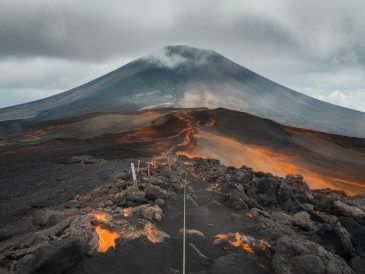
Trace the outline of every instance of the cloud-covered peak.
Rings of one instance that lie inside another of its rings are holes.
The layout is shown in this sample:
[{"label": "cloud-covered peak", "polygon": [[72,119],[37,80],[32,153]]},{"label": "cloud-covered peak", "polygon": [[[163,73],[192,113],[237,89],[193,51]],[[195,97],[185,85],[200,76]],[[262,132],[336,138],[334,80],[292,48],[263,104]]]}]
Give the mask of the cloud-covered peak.
[{"label": "cloud-covered peak", "polygon": [[166,46],[161,48],[142,58],[143,60],[151,62],[156,65],[157,65],[169,68],[175,68],[181,65],[189,63],[189,65],[199,65],[206,64],[206,62],[211,61],[218,58],[222,56],[211,50],[199,49],[199,48],[183,45],[175,45],[173,46]]}]

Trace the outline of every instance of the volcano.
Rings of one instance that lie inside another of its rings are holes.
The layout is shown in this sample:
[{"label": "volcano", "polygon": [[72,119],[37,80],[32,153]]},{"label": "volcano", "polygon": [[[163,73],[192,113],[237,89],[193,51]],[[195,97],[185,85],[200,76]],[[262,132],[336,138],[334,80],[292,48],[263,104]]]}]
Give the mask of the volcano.
[{"label": "volcano", "polygon": [[365,255],[365,162],[364,113],[324,103],[281,86],[242,67],[214,52],[183,46],[173,46],[162,49],[82,86],[46,99],[0,110],[0,273],[185,273],[212,273],[341,274],[364,273]]},{"label": "volcano", "polygon": [[[0,121],[24,119],[23,120],[41,121],[66,118],[98,112],[132,111],[150,108],[172,107],[185,108],[201,107],[216,108],[220,107],[249,113],[263,118],[267,118],[288,126],[324,131],[354,137],[365,137],[365,113],[329,104],[294,91],[267,79],[239,65],[213,51],[184,46],[167,46],[88,83],[57,95],[45,99],[12,107],[5,108],[0,110]],[[7,135],[11,135],[18,128],[12,123],[12,131],[7,130]],[[1,137],[5,137],[4,129]]]}]

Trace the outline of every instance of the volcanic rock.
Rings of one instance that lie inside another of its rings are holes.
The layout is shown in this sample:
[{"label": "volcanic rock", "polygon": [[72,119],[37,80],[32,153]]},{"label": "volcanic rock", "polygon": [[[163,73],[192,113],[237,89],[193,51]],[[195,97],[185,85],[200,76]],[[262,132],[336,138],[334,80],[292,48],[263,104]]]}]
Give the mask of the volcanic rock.
[{"label": "volcanic rock", "polygon": [[216,274],[240,274],[245,273],[249,274],[268,273],[263,269],[257,267],[258,263],[253,256],[232,253],[221,257],[215,260],[209,273]]},{"label": "volcanic rock", "polygon": [[152,206],[148,204],[144,205],[143,205],[133,208],[132,213],[133,211],[133,214],[137,213],[141,214],[142,217],[151,221],[157,221],[157,222],[161,221],[161,220],[163,216],[163,212],[159,206],[157,205]]},{"label": "volcanic rock", "polygon": [[305,230],[313,230],[316,228],[315,223],[311,220],[310,215],[306,212],[304,210],[293,215],[293,224],[296,226],[301,228]]},{"label": "volcanic rock", "polygon": [[346,218],[340,218],[340,222],[346,229],[350,234],[351,235],[351,239],[353,246],[357,249],[359,254],[365,254],[365,226],[362,225],[352,219],[348,217],[344,217]]},{"label": "volcanic rock", "polygon": [[353,271],[342,258],[325,250],[323,247],[313,242],[309,241],[297,236],[283,236],[278,241],[273,260],[273,266],[276,272],[276,273],[287,274],[325,274],[329,273],[338,274],[353,274]]},{"label": "volcanic rock", "polygon": [[365,211],[355,206],[351,206],[344,203],[340,201],[336,201],[333,203],[334,209],[334,210],[340,214],[341,215],[348,217],[352,217],[357,219],[365,223]]},{"label": "volcanic rock", "polygon": [[293,222],[293,216],[287,214],[283,212],[272,212],[271,215],[273,219],[277,222],[282,223],[280,224],[291,225]]},{"label": "volcanic rock", "polygon": [[347,230],[339,223],[333,225],[329,224],[323,224],[316,233],[318,235],[321,237],[321,244],[329,251],[337,254],[345,258],[349,258],[354,249],[351,240],[351,236]]},{"label": "volcanic rock", "polygon": [[133,191],[129,191],[126,196],[127,200],[128,201],[132,202],[136,204],[141,204],[145,203],[145,198],[146,194],[145,191],[137,190],[131,190]]},{"label": "volcanic rock", "polygon": [[62,273],[66,270],[74,265],[82,259],[85,255],[85,251],[80,242],[77,238],[71,238],[56,242],[55,242],[48,246],[38,249],[35,253],[30,256],[26,256],[21,260],[19,269],[18,273]]},{"label": "volcanic rock", "polygon": [[165,198],[167,194],[167,192],[158,186],[154,185],[149,185],[144,189],[146,197],[147,198],[153,200]]}]

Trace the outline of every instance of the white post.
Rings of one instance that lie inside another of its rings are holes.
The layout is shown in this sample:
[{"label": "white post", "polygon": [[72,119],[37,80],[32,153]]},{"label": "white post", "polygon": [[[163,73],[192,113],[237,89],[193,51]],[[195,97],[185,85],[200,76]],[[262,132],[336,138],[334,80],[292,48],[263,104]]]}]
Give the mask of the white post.
[{"label": "white post", "polygon": [[131,163],[131,168],[133,181],[135,189],[138,190],[137,180],[136,175],[134,164],[135,163]]}]

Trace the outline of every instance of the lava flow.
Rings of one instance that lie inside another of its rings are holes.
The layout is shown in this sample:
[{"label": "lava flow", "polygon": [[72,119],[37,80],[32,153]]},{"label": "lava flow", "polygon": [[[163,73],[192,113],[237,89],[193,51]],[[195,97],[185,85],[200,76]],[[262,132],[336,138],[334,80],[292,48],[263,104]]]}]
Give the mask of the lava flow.
[{"label": "lava flow", "polygon": [[[120,237],[120,234],[114,231],[111,231],[102,227],[101,224],[97,224],[95,225],[94,225],[96,233],[98,234],[98,244],[99,242],[98,252],[104,253],[105,252],[111,247],[115,249],[116,244],[115,240]],[[93,212],[92,214],[96,219],[101,221],[105,221],[105,222],[110,220],[108,216],[104,213],[100,212]]]},{"label": "lava flow", "polygon": [[100,224],[96,224],[98,225],[95,225],[95,230],[98,235],[99,246],[98,251],[99,252],[103,253],[105,252],[111,247],[115,249],[116,244],[115,241],[116,239],[120,237],[120,234],[114,231],[111,231],[102,227]]},{"label": "lava flow", "polygon": [[128,217],[131,215],[131,211],[130,208],[124,208],[122,209],[123,215],[123,216],[127,218]]},{"label": "lava flow", "polygon": [[143,229],[135,230],[125,233],[123,233],[122,237],[125,238],[130,239],[134,239],[139,237],[143,235],[144,236],[151,242],[154,243],[161,243],[166,236],[166,234],[157,229],[151,224],[145,224]]},{"label": "lava flow", "polygon": [[184,155],[190,158],[197,157],[219,159],[224,165],[239,167],[243,165],[249,166],[256,170],[260,170],[266,172],[270,172],[280,176],[285,176],[288,174],[301,174],[312,189],[317,189],[330,187],[331,188],[344,191],[349,195],[355,195],[365,191],[364,183],[359,181],[355,181],[345,178],[338,178],[313,170],[313,166],[308,165],[308,161],[303,160],[300,156],[293,152],[279,150],[268,147],[264,147],[241,142],[231,137],[225,136],[202,130],[193,137],[197,140],[197,144],[194,148],[187,151],[179,151],[177,155]]},{"label": "lava flow", "polygon": [[161,234],[159,230],[155,229],[154,227],[150,225],[146,225],[144,231],[145,229],[145,235],[148,240],[153,243],[157,243],[160,242],[160,234]]},{"label": "lava flow", "polygon": [[93,212],[92,215],[97,219],[103,221],[109,221],[109,217],[104,213],[100,212]]},{"label": "lava flow", "polygon": [[214,237],[217,238],[223,239],[228,241],[228,243],[235,247],[240,247],[250,254],[254,254],[254,252],[252,248],[248,242],[245,236],[240,234],[241,233],[237,232],[235,233],[223,234],[219,234]]}]

